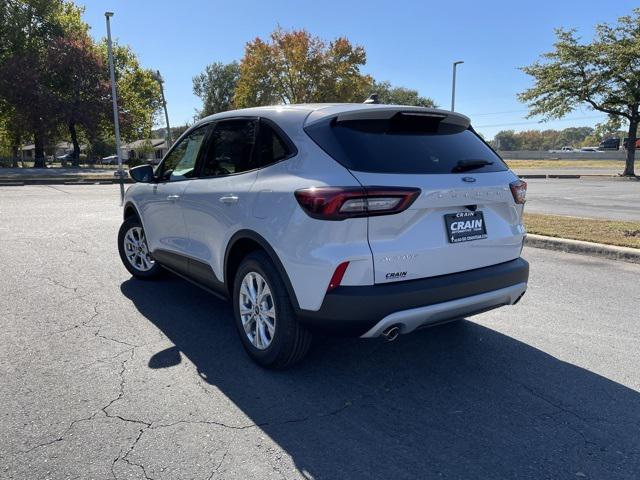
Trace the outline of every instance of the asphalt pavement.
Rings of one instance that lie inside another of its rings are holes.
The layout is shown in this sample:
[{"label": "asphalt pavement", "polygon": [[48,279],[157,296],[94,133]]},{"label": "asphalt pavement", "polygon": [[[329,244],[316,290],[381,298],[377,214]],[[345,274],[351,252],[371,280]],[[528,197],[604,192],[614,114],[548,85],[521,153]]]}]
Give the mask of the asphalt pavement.
[{"label": "asphalt pavement", "polygon": [[578,179],[526,179],[528,185],[526,211],[530,212],[618,220],[625,220],[640,221],[640,182],[636,181],[619,179],[595,179],[582,178]]},{"label": "asphalt pavement", "polygon": [[117,186],[6,187],[0,190],[0,416],[0,479],[246,479],[471,478],[494,479],[637,479],[640,468],[640,316],[640,265],[527,248],[523,255],[532,263],[529,291],[517,306],[507,307],[462,321],[406,335],[391,343],[375,340],[319,339],[304,363],[289,371],[270,372],[253,365],[243,351],[233,324],[229,305],[171,275],[150,283],[131,279],[118,258],[115,239],[121,216]]}]

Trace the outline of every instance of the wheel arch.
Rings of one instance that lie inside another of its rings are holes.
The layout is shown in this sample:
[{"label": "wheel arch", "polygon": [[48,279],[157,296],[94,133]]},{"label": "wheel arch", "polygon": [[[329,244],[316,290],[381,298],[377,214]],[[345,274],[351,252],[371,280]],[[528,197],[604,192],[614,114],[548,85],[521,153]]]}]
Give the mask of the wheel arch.
[{"label": "wheel arch", "polygon": [[252,230],[245,229],[237,232],[231,237],[227,245],[224,257],[224,281],[231,299],[233,295],[233,277],[243,258],[252,251],[259,250],[263,251],[268,255],[282,279],[293,304],[295,311],[300,309],[296,294],[289,277],[276,252],[266,239],[256,232]]},{"label": "wheel arch", "polygon": [[125,204],[123,211],[123,216],[125,220],[132,216],[136,216],[142,221],[141,217],[136,206],[130,201]]}]

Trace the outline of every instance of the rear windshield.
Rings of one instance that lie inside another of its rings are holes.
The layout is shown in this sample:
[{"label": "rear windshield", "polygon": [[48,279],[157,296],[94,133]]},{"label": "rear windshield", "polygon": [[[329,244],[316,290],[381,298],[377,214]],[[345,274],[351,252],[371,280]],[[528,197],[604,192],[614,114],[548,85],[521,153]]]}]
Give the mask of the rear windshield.
[{"label": "rear windshield", "polygon": [[426,174],[440,174],[470,172],[477,173],[503,171],[508,169],[503,161],[470,129],[444,122],[442,118],[424,117],[400,113],[389,119],[373,119],[337,121],[335,118],[306,127],[305,131],[320,147],[336,160],[350,170],[381,173]]}]

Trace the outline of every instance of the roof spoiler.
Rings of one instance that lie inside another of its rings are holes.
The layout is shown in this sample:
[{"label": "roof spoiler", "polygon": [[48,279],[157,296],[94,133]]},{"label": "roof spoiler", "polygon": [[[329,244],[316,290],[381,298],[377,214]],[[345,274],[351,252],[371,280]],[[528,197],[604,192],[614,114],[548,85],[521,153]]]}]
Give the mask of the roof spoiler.
[{"label": "roof spoiler", "polygon": [[[469,127],[470,123],[470,119],[464,115],[446,110],[407,106],[393,105],[373,105],[369,104],[357,109],[351,109],[329,116],[330,121],[338,123],[351,120],[371,120],[378,119],[382,120],[391,118],[399,113],[413,116],[437,118],[442,123],[446,123],[458,126],[465,129]],[[311,118],[315,115],[310,115],[308,125],[316,123],[316,121],[327,120],[327,117],[315,119]]]}]

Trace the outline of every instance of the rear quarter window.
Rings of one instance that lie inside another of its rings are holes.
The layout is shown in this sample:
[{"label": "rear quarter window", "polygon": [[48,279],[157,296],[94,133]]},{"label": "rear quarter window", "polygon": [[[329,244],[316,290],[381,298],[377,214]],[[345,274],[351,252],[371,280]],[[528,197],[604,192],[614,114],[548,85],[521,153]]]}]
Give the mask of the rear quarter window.
[{"label": "rear quarter window", "polygon": [[477,173],[503,171],[508,169],[506,165],[494,151],[474,132],[470,129],[444,122],[441,118],[427,117],[399,113],[388,119],[347,120],[338,122],[335,118],[305,127],[307,134],[326,152],[349,170],[378,173],[435,174],[461,173],[467,171]]}]

